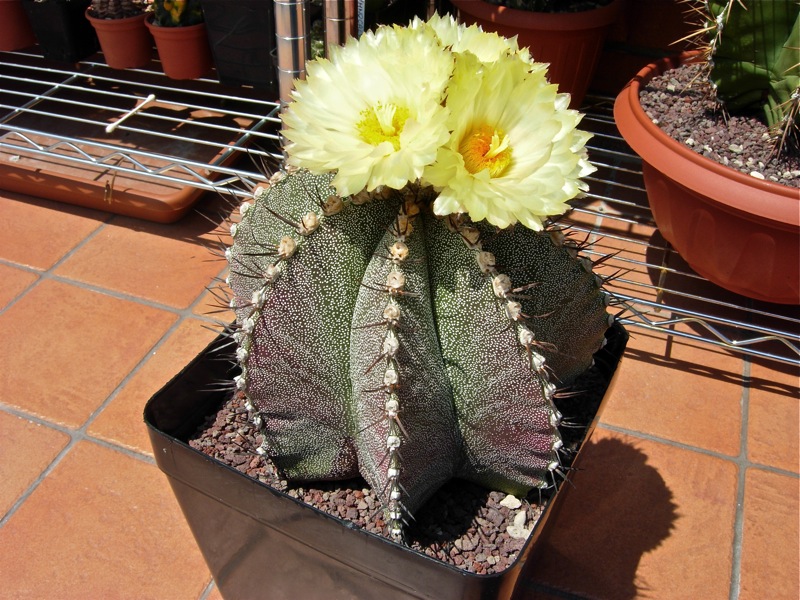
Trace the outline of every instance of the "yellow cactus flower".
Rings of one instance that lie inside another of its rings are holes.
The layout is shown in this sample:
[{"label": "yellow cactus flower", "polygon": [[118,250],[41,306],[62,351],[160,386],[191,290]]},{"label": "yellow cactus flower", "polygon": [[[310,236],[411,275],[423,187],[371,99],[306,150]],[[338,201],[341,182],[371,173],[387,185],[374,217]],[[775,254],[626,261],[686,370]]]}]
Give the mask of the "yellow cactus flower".
[{"label": "yellow cactus flower", "polygon": [[452,53],[443,49],[433,31],[427,28],[379,27],[375,33],[366,33],[359,40],[352,39],[342,48],[332,48],[330,60],[322,59],[308,63],[306,80],[297,81],[289,106],[283,116],[283,134],[287,140],[288,164],[306,168],[315,173],[337,171],[333,184],[340,195],[352,195],[364,189],[371,191],[382,185],[398,190],[421,177],[424,168],[434,160],[440,146],[448,139],[447,110],[442,103],[453,65]]},{"label": "yellow cactus flower", "polygon": [[418,18],[411,23],[412,28],[429,27],[435,31],[443,46],[448,48],[457,53],[468,51],[475,55],[481,62],[492,62],[503,56],[511,54],[517,54],[524,60],[529,60],[530,55],[527,48],[520,49],[517,42],[516,36],[508,39],[493,32],[485,32],[477,25],[466,26],[458,23],[454,17],[450,15],[440,16],[436,14],[425,23]]},{"label": "yellow cactus flower", "polygon": [[517,55],[507,54],[490,63],[482,62],[471,52],[456,54],[456,64],[448,92],[450,138],[439,150],[436,161],[425,170],[422,182],[433,186],[438,193],[433,209],[436,214],[466,213],[475,221],[483,220],[502,228],[518,222],[532,229],[539,230],[545,217],[563,213],[570,207],[565,203],[588,188],[580,179],[595,170],[588,161],[585,146],[591,135],[576,129],[582,116],[576,111],[568,109],[569,95],[557,94],[557,86],[548,83],[544,68],[535,67]]}]

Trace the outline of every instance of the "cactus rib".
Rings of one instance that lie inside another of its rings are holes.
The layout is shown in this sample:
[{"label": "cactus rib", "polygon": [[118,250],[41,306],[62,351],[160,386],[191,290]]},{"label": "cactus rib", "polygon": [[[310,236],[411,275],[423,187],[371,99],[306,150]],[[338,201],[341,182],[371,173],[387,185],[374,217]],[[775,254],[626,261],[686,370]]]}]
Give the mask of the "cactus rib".
[{"label": "cactus rib", "polygon": [[230,265],[231,304],[237,315],[238,358],[243,371],[236,385],[245,392],[265,438],[265,450],[290,480],[342,479],[361,474],[382,500],[387,528],[398,540],[410,515],[450,478],[462,477],[518,496],[549,485],[560,463],[559,414],[552,402],[557,387],[566,385],[591,364],[593,352],[601,346],[609,320],[601,281],[561,235],[516,227],[500,231],[456,214],[442,219],[431,212],[432,190],[409,184],[403,189],[339,198],[331,186],[332,175],[314,175],[302,170],[278,178],[241,207],[241,221],[232,228],[233,244],[226,252]]}]

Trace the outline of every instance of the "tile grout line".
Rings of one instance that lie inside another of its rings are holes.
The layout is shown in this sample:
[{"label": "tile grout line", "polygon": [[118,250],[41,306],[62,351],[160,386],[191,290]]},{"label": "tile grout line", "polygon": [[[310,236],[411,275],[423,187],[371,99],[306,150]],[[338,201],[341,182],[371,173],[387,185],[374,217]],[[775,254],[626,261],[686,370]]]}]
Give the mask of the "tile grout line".
[{"label": "tile grout line", "polygon": [[[167,307],[158,307],[178,315],[176,322],[168,328],[158,341],[146,351],[142,358],[106,398],[87,418],[78,428],[64,426],[49,420],[0,403],[0,411],[61,432],[69,436],[69,442],[39,474],[20,496],[5,514],[0,517],[0,528],[2,528],[46,478],[80,441],[89,441],[119,452],[149,464],[155,464],[154,458],[113,442],[94,437],[87,433],[88,428],[137,372],[150,360],[152,352],[160,348],[182,323],[191,318],[197,318],[217,325],[221,324],[219,320],[196,314],[192,312],[209,290],[207,285],[185,309],[178,309]],[[228,270],[226,264],[209,284],[210,285]],[[144,299],[133,298],[131,300],[140,304],[153,305]],[[100,293],[106,293],[105,288],[95,288]],[[49,275],[48,279],[64,279]],[[30,290],[36,284],[32,284],[26,291]]]},{"label": "tile grout line", "polygon": [[[90,414],[78,430],[89,437],[87,433],[89,427],[122,390],[151,359],[153,353],[158,351],[186,320],[199,318],[212,323],[216,326],[221,326],[219,321],[195,314],[193,310],[200,302],[210,288],[206,286],[187,307],[177,310],[173,308],[170,312],[177,315],[177,319],[164,333],[144,354],[140,360],[123,378],[100,405]],[[227,264],[218,274],[215,279],[227,269]],[[176,373],[184,366],[180,365],[176,371]],[[144,302],[139,303],[149,305]]]},{"label": "tile grout line", "polygon": [[601,421],[598,425],[599,428],[616,433],[619,433],[633,437],[674,447],[687,451],[692,452],[716,458],[733,463],[738,466],[744,468],[757,468],[775,474],[789,477],[795,479],[800,479],[800,473],[789,471],[781,468],[759,463],[753,463],[747,460],[742,459],[740,455],[734,456],[728,455],[712,450],[677,441],[636,430],[605,423]]},{"label": "tile grout line", "polygon": [[63,460],[80,441],[87,441],[99,445],[113,451],[119,452],[131,458],[147,464],[155,465],[154,457],[106,440],[89,435],[79,429],[73,429],[25,412],[0,403],[0,411],[43,427],[63,433],[70,438],[65,446],[28,486],[20,496],[4,514],[0,516],[0,529],[4,526],[41,484]]},{"label": "tile grout line", "polygon": [[[66,445],[40,473],[34,480],[25,490],[0,519],[0,528],[4,527],[5,525],[21,507],[44,480],[58,465],[77,443],[77,438],[73,435],[72,431],[61,431],[70,435],[70,440]],[[48,422],[41,422],[40,425],[49,426]],[[23,418],[28,418],[28,417],[20,415],[14,415]],[[11,414],[15,414],[15,411],[7,411]]]},{"label": "tile grout line", "polygon": [[209,582],[198,598],[198,600],[207,600],[210,598],[211,594],[217,586],[212,576],[211,580]]},{"label": "tile grout line", "polygon": [[48,267],[43,269],[38,269],[29,265],[23,265],[4,259],[0,260],[2,264],[20,269],[37,275],[37,279],[11,300],[4,307],[0,308],[0,315],[4,314],[5,312],[19,301],[26,296],[44,280],[55,277],[52,272],[62,264],[106,228],[113,219],[113,215],[109,214],[106,220],[101,221],[97,228],[92,231]]},{"label": "tile grout line", "polygon": [[732,568],[730,582],[729,600],[738,600],[741,589],[741,567],[744,521],[745,497],[745,488],[747,471],[751,464],[748,459],[748,435],[751,368],[751,361],[746,354],[743,358],[743,382],[741,400],[741,419],[739,467],[737,473],[736,509],[734,521],[732,547]]},{"label": "tile grout line", "polygon": [[[38,275],[39,279],[14,298],[7,306],[0,310],[0,315],[30,292],[35,287],[45,280],[66,284],[87,291],[101,294],[109,297],[134,303],[150,308],[161,310],[180,315],[191,312],[192,308],[197,305],[202,297],[210,288],[204,288],[202,293],[185,308],[178,308],[163,303],[98,285],[50,273],[49,271],[39,271],[10,263],[13,266],[20,267]],[[213,317],[191,313],[196,317],[208,321],[214,321]],[[227,269],[226,265],[221,272]]]}]

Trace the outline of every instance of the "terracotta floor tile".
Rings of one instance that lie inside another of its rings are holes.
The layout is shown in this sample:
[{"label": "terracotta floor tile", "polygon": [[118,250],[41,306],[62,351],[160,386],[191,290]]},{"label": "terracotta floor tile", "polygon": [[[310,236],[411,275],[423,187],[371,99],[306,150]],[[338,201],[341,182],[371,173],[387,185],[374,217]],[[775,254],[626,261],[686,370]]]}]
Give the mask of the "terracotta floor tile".
[{"label": "terracotta floor tile", "polygon": [[[525,577],[566,591],[604,600],[627,600],[640,597],[667,600],[727,598],[731,569],[737,474],[736,466],[731,462],[661,444],[614,433],[600,428],[587,448],[561,510],[557,516],[546,544]],[[538,596],[531,591],[519,600],[534,600]]]},{"label": "terracotta floor tile", "polygon": [[3,367],[0,371],[0,395],[5,403],[64,425],[78,427],[92,414],[177,318],[173,314],[133,303],[57,281],[49,280],[42,282],[0,316],[0,337],[3,341]]},{"label": "terracotta floor tile", "polygon": [[742,551],[740,600],[795,600],[800,597],[800,491],[800,480],[757,469],[749,469],[746,476],[744,508],[744,531]]},{"label": "terracotta floor tile", "polygon": [[197,600],[211,579],[206,566],[164,477],[155,466],[90,442],[81,442],[71,451],[0,530],[0,572],[4,573],[0,595],[17,600],[55,598],[62,600],[110,599],[119,600]]},{"label": "terracotta floor tile", "polygon": [[141,419],[145,403],[155,393],[197,355],[216,337],[215,333],[207,329],[209,325],[193,318],[182,323],[156,350],[151,353],[142,367],[88,427],[88,434],[148,454],[152,453],[146,428]]},{"label": "terracotta floor tile", "polygon": [[748,457],[752,462],[772,466],[800,474],[800,411],[800,388],[800,367],[765,361],[754,361],[751,367],[751,376],[749,394],[748,439]]},{"label": "terracotta floor tile", "polygon": [[20,264],[44,270],[51,267],[90,233],[99,227],[110,216],[106,213],[66,204],[37,199],[0,190],[0,220],[3,224],[3,234],[0,238],[0,258]]},{"label": "terracotta floor tile", "polygon": [[797,397],[793,398],[751,390],[750,394],[748,428],[748,457],[751,462],[775,467],[800,474],[800,424],[800,408]]},{"label": "terracotta floor tile", "polygon": [[68,435],[4,412],[0,412],[0,454],[3,458],[0,463],[0,516],[4,515],[68,443],[70,439]]},{"label": "terracotta floor tile", "polygon": [[0,265],[0,281],[2,281],[2,285],[0,285],[0,310],[4,309],[8,304],[38,279],[38,275],[29,271],[1,264]]},{"label": "terracotta floor tile", "polygon": [[215,225],[199,213],[193,213],[174,224],[149,223],[124,217],[115,217],[107,227],[61,265],[55,272],[60,276],[96,285],[178,308],[186,308],[199,297],[203,290],[225,266],[224,260],[212,254],[208,246],[216,243]]},{"label": "terracotta floor tile", "polygon": [[740,454],[742,359],[711,347],[675,338],[669,338],[637,328],[630,328],[631,337],[613,393],[602,415],[602,422],[734,456]]},{"label": "terracotta floor tile", "polygon": [[759,359],[752,359],[751,370],[751,387],[757,390],[770,391],[782,395],[798,397],[800,389],[800,366]]},{"label": "terracotta floor tile", "polygon": [[224,290],[219,290],[217,284],[213,284],[209,288],[193,308],[192,312],[196,315],[222,323],[231,323],[235,317],[234,313],[229,307],[229,298]]}]

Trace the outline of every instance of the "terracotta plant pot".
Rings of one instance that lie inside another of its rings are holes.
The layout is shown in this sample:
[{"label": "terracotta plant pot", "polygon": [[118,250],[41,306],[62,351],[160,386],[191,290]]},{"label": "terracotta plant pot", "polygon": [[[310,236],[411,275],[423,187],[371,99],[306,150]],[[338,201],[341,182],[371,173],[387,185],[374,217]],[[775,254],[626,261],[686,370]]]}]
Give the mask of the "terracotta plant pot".
[{"label": "terracotta plant pot", "polygon": [[623,0],[613,0],[609,5],[587,11],[571,13],[543,13],[513,9],[477,0],[451,0],[453,5],[458,8],[460,20],[467,24],[478,24],[486,31],[492,31],[508,37],[517,36],[520,47],[529,47],[535,61],[551,64],[548,71],[550,82],[559,84],[559,91],[572,94],[571,107],[578,108],[582,103],[598,63],[604,42],[622,6]]},{"label": "terracotta plant pot", "polygon": [[[292,598],[311,600],[350,598],[408,600],[509,600],[526,563],[532,564],[555,514],[571,485],[564,485],[547,501],[544,511],[513,563],[501,573],[483,575],[467,572],[352,525],[254,479],[188,445],[187,441],[207,415],[215,414],[229,392],[221,391],[218,384],[236,374],[225,357],[228,338],[218,338],[147,403],[144,416],[157,464],[166,475],[219,590],[226,600],[250,600],[258,598]],[[606,333],[607,345],[595,354],[598,376],[596,384],[603,393],[601,406],[585,432],[584,443],[589,439],[612,387],[629,335],[618,322]],[[580,460],[580,449],[574,464]]]},{"label": "terracotta plant pot", "polygon": [[11,51],[32,46],[37,42],[30,24],[23,8],[21,0],[0,0],[0,51]]},{"label": "terracotta plant pot", "polygon": [[209,73],[212,67],[212,56],[208,42],[205,24],[201,23],[194,25],[178,27],[165,27],[154,25],[152,15],[148,15],[145,23],[155,41],[164,73],[169,77],[177,80],[194,79],[199,78]]},{"label": "terracotta plant pot", "polygon": [[117,19],[99,19],[91,16],[87,10],[86,17],[95,29],[106,61],[109,67],[116,69],[136,68],[144,66],[150,62],[153,52],[153,40],[145,25],[146,12],[136,16]]},{"label": "terracotta plant pot", "polygon": [[788,304],[800,304],[800,193],[798,189],[758,179],[703,157],[665,133],[647,116],[639,101],[639,91],[651,78],[679,65],[679,58],[661,60],[641,70],[615,100],[614,115],[619,130],[632,149],[642,157],[644,181],[655,221],[662,234],[697,273],[723,288],[758,300]]}]

